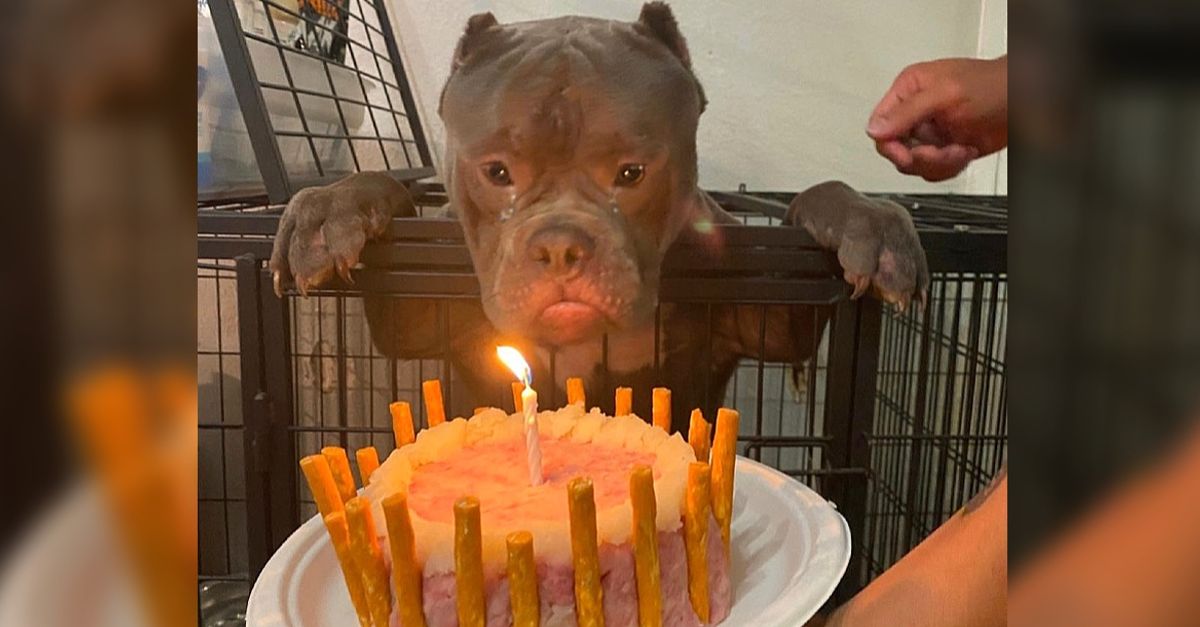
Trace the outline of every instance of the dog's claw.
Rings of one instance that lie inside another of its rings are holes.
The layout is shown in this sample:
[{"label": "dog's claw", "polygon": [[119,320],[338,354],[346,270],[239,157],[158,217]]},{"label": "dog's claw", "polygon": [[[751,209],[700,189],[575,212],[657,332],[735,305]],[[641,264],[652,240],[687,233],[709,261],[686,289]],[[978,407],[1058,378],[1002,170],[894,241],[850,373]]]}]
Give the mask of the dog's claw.
[{"label": "dog's claw", "polygon": [[283,293],[281,273],[278,271],[273,272],[273,288],[275,295],[279,298],[283,298]]},{"label": "dog's claw", "polygon": [[870,277],[866,275],[855,277],[850,282],[855,286],[850,298],[856,300],[866,293],[870,286],[871,282]]},{"label": "dog's claw", "polygon": [[347,284],[352,285],[356,284],[350,271],[351,267],[345,259],[339,258],[335,260],[335,268],[337,273]]}]

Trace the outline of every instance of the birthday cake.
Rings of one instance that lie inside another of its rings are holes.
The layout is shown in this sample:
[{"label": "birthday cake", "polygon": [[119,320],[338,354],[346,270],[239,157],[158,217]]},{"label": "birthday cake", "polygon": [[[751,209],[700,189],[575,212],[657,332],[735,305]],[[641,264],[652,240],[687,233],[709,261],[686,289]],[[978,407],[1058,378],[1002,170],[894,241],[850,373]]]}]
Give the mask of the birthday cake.
[{"label": "birthday cake", "polygon": [[[689,441],[630,414],[609,417],[580,403],[536,414],[537,449],[540,453],[540,484],[531,485],[525,418],[494,408],[481,409],[471,418],[440,422],[396,449],[378,469],[368,455],[365,490],[354,496],[346,488],[345,452],[327,451],[302,463],[340,560],[361,625],[414,627],[535,625],[682,626],[718,624],[728,615],[733,598],[729,573],[729,520],[732,511],[733,437],[722,443],[724,432],[736,433],[736,413],[723,409],[710,468],[707,423],[694,416]],[[321,479],[323,466],[330,465],[334,486]]]}]

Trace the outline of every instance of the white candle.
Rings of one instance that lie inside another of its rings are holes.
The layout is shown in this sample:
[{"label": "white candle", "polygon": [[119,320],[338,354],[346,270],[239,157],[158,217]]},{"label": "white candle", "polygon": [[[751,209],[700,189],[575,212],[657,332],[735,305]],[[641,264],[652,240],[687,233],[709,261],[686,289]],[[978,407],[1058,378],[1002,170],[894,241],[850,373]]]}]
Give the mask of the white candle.
[{"label": "white candle", "polygon": [[497,354],[501,360],[525,386],[521,394],[524,422],[524,428],[528,470],[531,485],[536,486],[543,482],[541,467],[541,458],[538,427],[536,419],[537,411],[537,392],[531,388],[531,370],[521,354],[514,347],[502,346],[497,348]]},{"label": "white candle", "polygon": [[536,486],[542,483],[540,444],[538,439],[539,433],[536,419],[537,409],[537,393],[529,385],[529,381],[524,381],[526,386],[522,393],[522,402],[524,414],[524,428],[526,440],[527,461],[531,486]]}]

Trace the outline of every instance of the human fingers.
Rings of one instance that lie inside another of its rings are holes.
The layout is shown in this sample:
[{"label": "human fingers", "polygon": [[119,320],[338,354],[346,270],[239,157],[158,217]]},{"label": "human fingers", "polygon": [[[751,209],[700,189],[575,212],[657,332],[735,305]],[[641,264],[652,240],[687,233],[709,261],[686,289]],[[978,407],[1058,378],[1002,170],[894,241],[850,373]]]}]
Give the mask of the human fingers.
[{"label": "human fingers", "polygon": [[913,160],[910,148],[905,142],[896,139],[888,140],[876,141],[876,149],[879,154],[892,163],[901,171],[912,166]]},{"label": "human fingers", "polygon": [[958,175],[971,161],[978,157],[979,151],[975,147],[958,144],[951,144],[944,146],[922,145],[912,147],[910,151],[912,162],[906,169],[897,168],[906,173],[918,175],[930,182],[944,181]]},{"label": "human fingers", "polygon": [[935,85],[928,88],[920,89],[903,98],[899,98],[892,104],[881,108],[868,122],[867,134],[877,140],[894,139],[910,135],[918,125],[932,117],[949,103],[950,99],[947,88]]}]

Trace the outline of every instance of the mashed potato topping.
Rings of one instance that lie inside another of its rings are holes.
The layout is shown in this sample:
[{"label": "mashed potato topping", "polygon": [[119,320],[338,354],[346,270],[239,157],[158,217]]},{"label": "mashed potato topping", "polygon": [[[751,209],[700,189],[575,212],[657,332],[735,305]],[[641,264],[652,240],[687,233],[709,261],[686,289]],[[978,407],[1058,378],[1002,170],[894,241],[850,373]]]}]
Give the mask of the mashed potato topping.
[{"label": "mashed potato topping", "polygon": [[565,520],[569,514],[564,492],[569,481],[578,476],[588,476],[593,481],[596,506],[599,511],[624,503],[629,497],[629,469],[638,464],[653,464],[654,455],[646,452],[598,444],[587,444],[542,437],[542,467],[544,483],[538,486],[528,486],[528,473],[523,462],[526,456],[523,439],[512,439],[485,445],[478,444],[464,448],[442,460],[426,464],[415,471],[409,487],[409,505],[412,511],[428,521],[453,522],[453,504],[460,494],[476,494],[481,500],[482,525],[486,527],[516,528],[526,521]]},{"label": "mashed potato topping", "polygon": [[[688,463],[695,461],[692,449],[679,434],[669,436],[636,416],[604,417],[597,408],[586,414],[580,406],[569,406],[560,410],[540,412],[538,418],[546,483],[537,487],[528,486],[521,416],[489,408],[468,420],[460,418],[421,432],[413,444],[394,451],[374,475],[366,494],[376,506],[388,495],[401,490],[408,491],[418,556],[427,575],[453,570],[453,501],[461,496],[474,495],[481,501],[485,569],[492,573],[502,572],[505,560],[505,536],[513,530],[527,530],[534,534],[534,546],[538,561],[549,564],[570,564],[571,558],[566,483],[577,475],[591,477],[596,489],[598,539],[603,544],[621,545],[628,541],[632,522],[628,494],[629,472],[635,464],[650,464],[654,469],[659,531],[674,531],[679,529]],[[375,516],[381,537],[386,535],[381,510]]]}]

